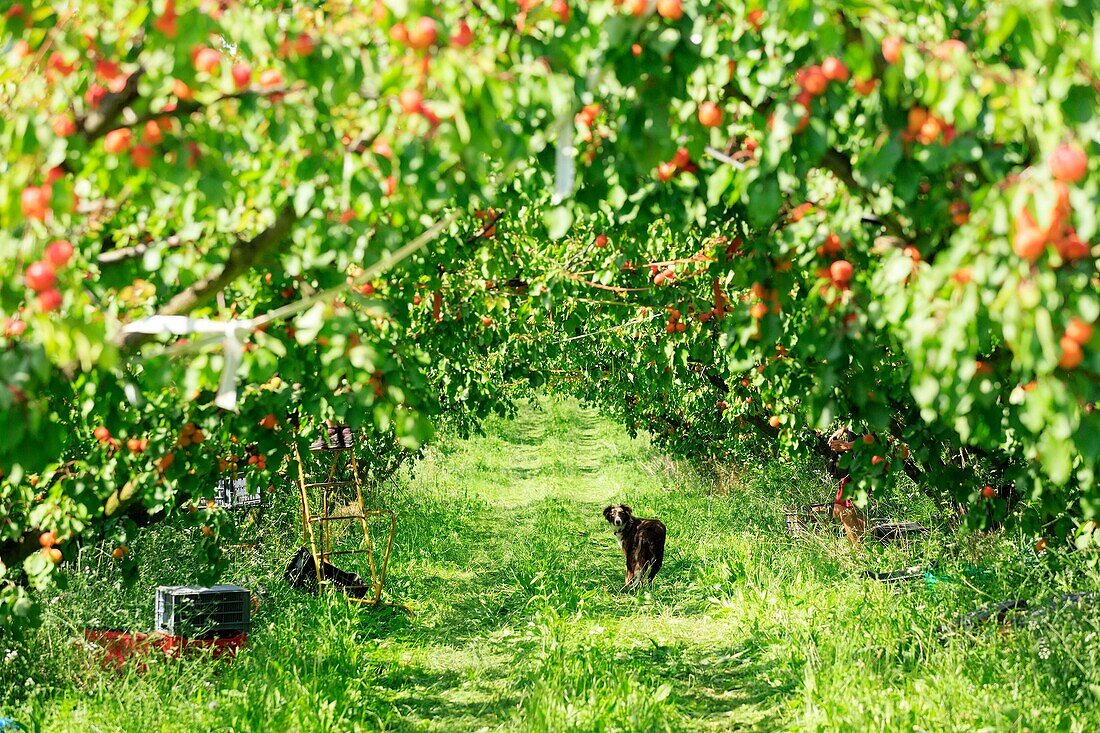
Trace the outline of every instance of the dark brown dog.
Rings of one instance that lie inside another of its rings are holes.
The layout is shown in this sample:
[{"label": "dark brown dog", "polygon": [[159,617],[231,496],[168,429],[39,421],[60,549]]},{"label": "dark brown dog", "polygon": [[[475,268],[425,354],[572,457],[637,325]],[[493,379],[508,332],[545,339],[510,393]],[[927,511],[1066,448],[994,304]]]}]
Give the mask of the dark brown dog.
[{"label": "dark brown dog", "polygon": [[615,533],[626,558],[626,585],[647,580],[652,581],[662,565],[666,534],[665,524],[656,519],[645,519],[634,517],[631,508],[625,505],[614,505],[606,507],[603,513],[608,522],[615,528]]}]

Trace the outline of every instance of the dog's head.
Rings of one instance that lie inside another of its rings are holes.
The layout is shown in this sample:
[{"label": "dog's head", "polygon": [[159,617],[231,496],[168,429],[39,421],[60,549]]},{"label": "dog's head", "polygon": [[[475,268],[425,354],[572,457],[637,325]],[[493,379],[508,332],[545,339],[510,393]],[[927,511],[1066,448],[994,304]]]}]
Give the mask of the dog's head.
[{"label": "dog's head", "polygon": [[629,506],[622,504],[609,506],[604,509],[603,513],[607,521],[615,527],[618,531],[628,526],[633,520],[632,510]]}]

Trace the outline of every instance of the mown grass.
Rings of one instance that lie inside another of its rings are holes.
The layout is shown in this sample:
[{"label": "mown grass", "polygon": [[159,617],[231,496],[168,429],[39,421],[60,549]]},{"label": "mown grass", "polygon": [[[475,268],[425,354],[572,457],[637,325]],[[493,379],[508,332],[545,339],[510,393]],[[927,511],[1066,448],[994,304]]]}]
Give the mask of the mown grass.
[{"label": "mown grass", "polygon": [[[827,499],[831,490],[813,467],[776,464],[741,468],[720,483],[655,455],[644,440],[629,440],[619,429],[574,403],[545,400],[510,421],[492,421],[484,438],[442,441],[408,478],[371,499],[397,509],[400,523],[387,588],[390,597],[411,604],[415,617],[389,607],[365,611],[327,594],[316,598],[287,589],[280,576],[299,539],[295,500],[289,484],[258,525],[260,549],[235,555],[228,579],[260,592],[262,601],[247,650],[231,665],[196,659],[153,662],[145,673],[104,671],[93,655],[72,642],[86,624],[150,628],[154,585],[188,582],[190,534],[163,528],[133,546],[142,563],[141,582],[127,587],[112,579],[111,562],[93,553],[49,604],[47,622],[34,640],[0,663],[0,711],[39,731],[284,731],[411,730],[421,731],[1034,730],[1100,730],[1100,614],[1093,611],[1054,614],[1033,629],[1000,631],[993,624],[943,640],[940,624],[991,600],[1096,588],[1097,577],[1071,557],[1040,563],[1023,538],[1007,534],[965,536],[952,531],[929,501],[900,494],[876,507],[876,512],[929,523],[933,536],[908,546],[851,548],[838,533],[826,530],[797,541],[785,536],[782,505]],[[654,586],[623,591],[623,561],[599,510],[619,500],[667,522],[669,533],[667,560]],[[863,578],[861,572],[935,563],[948,580],[888,586]]]}]

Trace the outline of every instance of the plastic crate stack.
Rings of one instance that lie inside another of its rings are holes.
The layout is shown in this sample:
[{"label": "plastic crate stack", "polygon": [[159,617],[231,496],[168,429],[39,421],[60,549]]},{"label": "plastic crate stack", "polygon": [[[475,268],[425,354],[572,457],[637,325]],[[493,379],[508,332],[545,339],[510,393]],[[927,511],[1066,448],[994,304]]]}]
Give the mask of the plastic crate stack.
[{"label": "plastic crate stack", "polygon": [[217,482],[214,499],[217,506],[227,509],[253,508],[262,506],[262,494],[258,488],[253,494],[248,491],[246,478],[237,478],[235,479],[222,479]]}]

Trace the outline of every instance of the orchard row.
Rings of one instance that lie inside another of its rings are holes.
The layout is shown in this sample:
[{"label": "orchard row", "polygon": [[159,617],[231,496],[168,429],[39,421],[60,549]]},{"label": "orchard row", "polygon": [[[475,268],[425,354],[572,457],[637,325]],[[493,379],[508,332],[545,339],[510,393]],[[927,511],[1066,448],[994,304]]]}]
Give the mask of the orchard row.
[{"label": "orchard row", "polygon": [[684,455],[733,458],[747,451],[823,452],[824,438],[842,423],[864,436],[850,453],[857,495],[873,492],[905,475],[924,490],[971,508],[975,520],[1013,518],[1038,535],[1091,544],[1100,451],[1097,240],[1097,62],[1090,50],[1094,11],[1087,5],[1042,9],[1007,0],[980,9],[949,1],[918,12],[881,4],[747,2],[743,7],[703,0],[366,4],[333,9],[161,0],[153,3],[84,2],[70,10],[15,4],[0,24],[0,92],[10,113],[1,130],[0,267],[0,412],[10,432],[0,450],[0,605],[31,615],[31,594],[84,542],[126,549],[144,525],[170,517],[194,529],[196,556],[214,573],[225,563],[219,545],[235,531],[230,516],[206,505],[217,479],[235,471],[279,491],[294,441],[309,442],[323,419],[351,423],[372,444],[367,472],[385,475],[431,437],[434,424],[467,431],[532,388],[571,389]]}]

